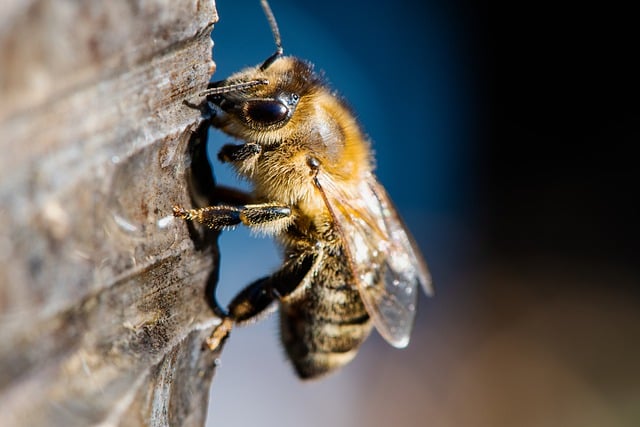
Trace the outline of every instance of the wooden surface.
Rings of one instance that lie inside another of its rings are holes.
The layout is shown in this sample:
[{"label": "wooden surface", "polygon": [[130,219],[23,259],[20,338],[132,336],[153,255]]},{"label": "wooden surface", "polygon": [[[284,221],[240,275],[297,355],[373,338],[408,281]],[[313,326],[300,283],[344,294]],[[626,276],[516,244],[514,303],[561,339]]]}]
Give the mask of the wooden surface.
[{"label": "wooden surface", "polygon": [[[1,424],[8,426],[165,425],[198,426],[204,423],[210,382],[218,354],[202,349],[203,340],[217,322],[206,303],[204,286],[217,260],[215,239],[172,218],[172,204],[194,205],[198,190],[188,184],[193,172],[192,153],[202,154],[205,133],[200,112],[187,105],[207,83],[213,71],[210,33],[217,18],[212,0],[99,1],[4,0],[0,8],[0,399]],[[194,172],[206,176],[207,165]]]}]

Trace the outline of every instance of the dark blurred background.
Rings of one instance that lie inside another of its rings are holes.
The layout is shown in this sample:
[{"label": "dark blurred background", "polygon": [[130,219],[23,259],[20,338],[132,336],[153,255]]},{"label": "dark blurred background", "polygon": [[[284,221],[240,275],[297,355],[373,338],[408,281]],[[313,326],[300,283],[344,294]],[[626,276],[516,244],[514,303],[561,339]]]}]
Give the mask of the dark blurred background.
[{"label": "dark blurred background", "polygon": [[[334,88],[349,101],[372,140],[377,159],[377,173],[420,244],[434,275],[436,298],[422,298],[412,342],[406,350],[394,350],[374,333],[351,365],[319,382],[303,383],[296,379],[279,345],[275,318],[235,331],[226,346],[214,384],[210,406],[211,425],[406,426],[629,426],[640,425],[640,280],[637,244],[640,237],[636,161],[632,146],[640,140],[639,68],[637,64],[639,31],[631,6],[613,3],[596,5],[543,2],[534,3],[451,1],[338,2],[271,1],[280,26],[286,53],[312,60]],[[258,1],[218,1],[220,20],[213,33],[218,80],[243,67],[260,63],[275,49]],[[277,268],[280,256],[272,243],[239,229],[221,236],[222,261],[219,299],[227,302],[243,285]],[[213,161],[218,182],[238,186],[228,168]],[[230,139],[212,130],[211,152]]]}]

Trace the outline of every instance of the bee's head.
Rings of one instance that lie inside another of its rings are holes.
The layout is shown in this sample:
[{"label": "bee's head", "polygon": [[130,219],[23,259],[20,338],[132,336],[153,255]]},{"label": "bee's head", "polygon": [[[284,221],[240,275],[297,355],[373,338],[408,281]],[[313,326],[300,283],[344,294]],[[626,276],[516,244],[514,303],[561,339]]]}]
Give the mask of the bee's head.
[{"label": "bee's head", "polygon": [[210,83],[208,90],[202,93],[212,110],[211,125],[243,142],[239,145],[227,144],[219,154],[220,160],[232,162],[241,174],[261,182],[268,182],[289,166],[306,179],[322,165],[325,170],[343,178],[357,177],[369,170],[371,161],[368,141],[346,103],[330,89],[314,71],[311,63],[291,56],[284,56],[278,29],[267,0],[260,0],[272,30],[276,46],[276,52],[259,65],[242,70],[221,81]]},{"label": "bee's head", "polygon": [[210,83],[207,91],[202,93],[207,96],[207,101],[213,112],[211,123],[225,132],[245,140],[260,140],[264,142],[270,138],[264,135],[270,131],[282,129],[290,122],[300,104],[304,104],[304,98],[311,93],[320,82],[313,70],[311,64],[296,58],[283,56],[283,50],[279,30],[267,0],[260,0],[271,28],[276,46],[276,51],[259,66],[249,68],[234,74],[225,80]]},{"label": "bee's head", "polygon": [[291,120],[299,106],[318,87],[319,79],[313,71],[311,64],[294,57],[277,56],[269,58],[263,65],[241,71],[224,80],[211,83],[207,99],[214,112],[212,124],[228,133],[246,137],[246,131],[268,131],[280,129],[287,125]]}]

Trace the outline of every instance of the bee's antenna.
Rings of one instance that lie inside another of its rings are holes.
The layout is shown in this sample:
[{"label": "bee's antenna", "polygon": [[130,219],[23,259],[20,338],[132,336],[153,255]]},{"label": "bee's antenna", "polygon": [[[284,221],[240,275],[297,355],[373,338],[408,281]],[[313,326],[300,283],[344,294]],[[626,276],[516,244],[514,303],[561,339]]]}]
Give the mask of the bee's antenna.
[{"label": "bee's antenna", "polygon": [[279,29],[274,15],[267,0],[261,0],[261,4],[264,12],[271,28],[274,39],[276,46],[276,52],[268,58],[264,62],[260,67],[260,70],[264,70],[270,66],[277,58],[283,55],[283,49]]},{"label": "bee's antenna", "polygon": [[242,82],[218,87],[211,87],[204,91],[199,93],[198,96],[220,95],[226,93],[240,91],[254,86],[268,84],[268,80],[264,79],[259,79],[246,82]]}]

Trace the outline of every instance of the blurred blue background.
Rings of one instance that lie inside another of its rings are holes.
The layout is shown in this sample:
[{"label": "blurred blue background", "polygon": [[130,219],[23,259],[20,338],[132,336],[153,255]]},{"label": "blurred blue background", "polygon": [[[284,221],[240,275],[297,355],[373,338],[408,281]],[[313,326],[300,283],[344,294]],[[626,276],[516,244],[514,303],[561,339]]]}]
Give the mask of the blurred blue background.
[{"label": "blurred blue background", "polygon": [[[630,171],[635,169],[625,144],[638,142],[640,125],[636,87],[637,66],[631,66],[633,14],[612,9],[562,6],[555,3],[530,5],[493,1],[304,2],[273,0],[271,5],[280,26],[285,53],[305,58],[326,74],[329,84],[348,100],[374,145],[378,174],[423,250],[435,280],[436,298],[421,297],[413,338],[407,350],[392,349],[374,332],[351,365],[319,381],[303,383],[296,378],[279,343],[276,316],[234,331],[227,343],[212,388],[209,425],[242,426],[509,426],[636,425],[640,418],[640,342],[640,307],[637,250],[639,212],[631,201],[637,189]],[[218,1],[219,21],[213,32],[216,80],[262,61],[274,51],[273,39],[258,1]],[[280,253],[271,240],[252,236],[245,228],[221,234],[221,274],[217,296],[225,304],[246,284],[277,269]],[[227,167],[217,162],[215,154],[230,138],[212,129],[209,148],[217,183],[245,188]]]},{"label": "blurred blue background", "polygon": [[[436,288],[440,291],[470,248],[471,239],[465,227],[465,206],[470,203],[470,161],[471,85],[466,67],[463,41],[448,11],[428,3],[406,2],[323,1],[319,2],[273,1],[271,5],[279,25],[286,54],[310,60],[335,90],[348,101],[373,144],[377,161],[377,175],[394,200],[432,266]],[[390,420],[399,401],[404,406],[418,404],[420,394],[413,393],[416,386],[403,386],[400,381],[392,391],[385,389],[398,381],[386,382],[397,371],[386,367],[401,364],[406,375],[413,375],[412,369],[422,370],[419,344],[405,351],[394,350],[375,335],[364,347],[356,360],[342,371],[320,381],[304,384],[296,378],[280,346],[275,317],[256,325],[236,330],[226,348],[214,384],[210,412],[215,414],[215,424],[230,426],[262,425],[353,426],[362,423],[361,412],[373,395],[367,384],[373,374],[382,378],[374,383],[393,399],[378,409]],[[275,50],[273,37],[258,1],[219,1],[218,6],[220,20],[212,33],[217,70],[214,79],[221,79],[244,67],[259,64]],[[251,236],[247,230],[241,228],[221,235],[221,274],[218,294],[221,301],[226,302],[247,283],[276,270],[281,256],[271,240]],[[230,168],[213,161],[217,183],[247,188],[246,184],[238,183]],[[211,159],[229,137],[212,129],[210,139]],[[428,305],[423,294],[422,310],[416,331],[428,325]],[[468,244],[460,244],[461,235],[466,235]],[[383,425],[380,419],[370,425]]]}]

